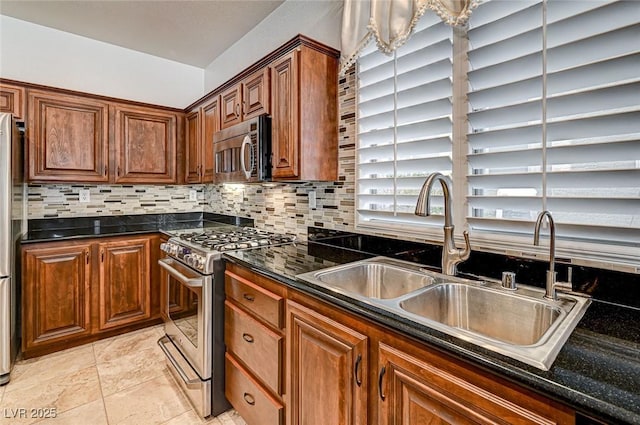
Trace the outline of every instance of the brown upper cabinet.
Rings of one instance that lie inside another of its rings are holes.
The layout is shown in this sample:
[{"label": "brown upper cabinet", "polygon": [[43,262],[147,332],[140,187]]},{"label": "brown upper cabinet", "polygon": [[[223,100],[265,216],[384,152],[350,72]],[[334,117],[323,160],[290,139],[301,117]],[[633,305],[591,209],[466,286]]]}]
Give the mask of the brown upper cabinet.
[{"label": "brown upper cabinet", "polygon": [[220,129],[220,103],[218,97],[203,106],[201,112],[202,125],[201,156],[201,167],[202,183],[214,182],[214,162],[213,139],[214,133]]},{"label": "brown upper cabinet", "polygon": [[272,179],[278,181],[336,181],[338,165],[338,51],[302,36],[298,35],[189,107],[184,111],[27,84],[17,85],[6,79],[0,87],[0,107],[28,120],[28,177],[31,182],[56,182],[149,184],[204,183],[215,182],[213,146],[214,132],[262,114],[271,114],[272,138]]},{"label": "brown upper cabinet", "polygon": [[214,172],[213,134],[220,129],[220,117],[219,98],[217,97],[203,106],[191,111],[186,115],[185,146],[185,168],[186,172],[185,179],[185,183],[206,183],[213,182]]},{"label": "brown upper cabinet", "polygon": [[220,96],[221,102],[221,128],[223,129],[241,122],[242,118],[241,104],[242,90],[241,84],[232,87],[223,92]]},{"label": "brown upper cabinet", "polygon": [[243,121],[265,113],[268,114],[270,111],[270,86],[269,81],[270,71],[269,67],[256,72],[243,80],[242,85],[242,111]]},{"label": "brown upper cabinet", "polygon": [[108,167],[108,139],[109,115],[108,103],[86,97],[67,95],[36,90],[29,90],[28,101],[29,106],[28,143],[28,176],[30,180],[46,181],[109,182]]},{"label": "brown upper cabinet", "polygon": [[178,116],[174,113],[160,111],[155,109],[136,107],[125,105],[114,105],[113,109],[115,118],[114,144],[115,148],[115,183],[176,183],[177,124]]},{"label": "brown upper cabinet", "polygon": [[185,120],[185,183],[199,183],[201,180],[201,130],[201,109],[187,113]]},{"label": "brown upper cabinet", "polygon": [[[272,179],[282,181],[333,181],[337,180],[338,158],[338,51],[303,36],[298,35],[213,91],[202,99],[219,99],[220,119],[220,130],[261,114],[271,114],[272,138]],[[188,109],[194,112],[194,107],[203,104],[199,100]]]},{"label": "brown upper cabinet", "polygon": [[177,183],[177,165],[178,135],[181,128],[182,114],[159,109],[114,103],[89,96],[75,95],[46,90],[28,89],[28,175],[30,181],[56,181],[106,183]]},{"label": "brown upper cabinet", "polygon": [[337,180],[338,121],[337,90],[338,62],[337,57],[303,44],[271,64],[271,98],[273,171],[273,180]]},{"label": "brown upper cabinet", "polygon": [[24,87],[17,86],[3,83],[0,86],[0,112],[11,113],[17,118],[23,120],[26,118],[26,91]]},{"label": "brown upper cabinet", "polygon": [[255,72],[221,93],[221,128],[223,129],[264,113],[269,113],[270,96],[269,95],[269,68],[265,68]]}]

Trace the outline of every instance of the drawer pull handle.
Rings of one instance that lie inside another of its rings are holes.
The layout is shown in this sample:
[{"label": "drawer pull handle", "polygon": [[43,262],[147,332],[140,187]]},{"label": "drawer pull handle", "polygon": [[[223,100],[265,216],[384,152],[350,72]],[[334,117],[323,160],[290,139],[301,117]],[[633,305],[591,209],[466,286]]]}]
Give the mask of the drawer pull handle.
[{"label": "drawer pull handle", "polygon": [[362,359],[362,354],[358,354],[354,367],[354,376],[356,383],[359,387],[362,385],[362,381],[360,377],[359,376],[359,371]]},{"label": "drawer pull handle", "polygon": [[253,406],[254,404],[255,406],[255,401],[254,397],[250,394],[246,392],[243,395],[243,397],[246,403]]},{"label": "drawer pull handle", "polygon": [[253,343],[254,341],[254,337],[251,335],[247,333],[243,333],[243,335],[242,336],[245,341],[249,343]]},{"label": "drawer pull handle", "polygon": [[386,367],[383,366],[380,371],[378,382],[379,395],[382,401],[383,401],[387,398],[386,397],[383,393],[382,385],[383,381],[383,378],[386,372]]},{"label": "drawer pull handle", "polygon": [[243,293],[243,298],[248,301],[251,302],[253,302],[255,300],[255,296],[251,294],[245,293],[244,295]]}]

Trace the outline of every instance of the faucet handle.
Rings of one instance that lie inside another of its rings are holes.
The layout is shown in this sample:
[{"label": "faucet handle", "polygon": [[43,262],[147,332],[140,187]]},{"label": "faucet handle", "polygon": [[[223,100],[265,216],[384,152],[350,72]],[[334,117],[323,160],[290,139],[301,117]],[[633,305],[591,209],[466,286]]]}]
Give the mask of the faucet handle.
[{"label": "faucet handle", "polygon": [[460,261],[466,261],[469,257],[471,252],[469,234],[467,230],[463,231],[463,235],[465,242],[465,247],[462,249],[457,249]]}]

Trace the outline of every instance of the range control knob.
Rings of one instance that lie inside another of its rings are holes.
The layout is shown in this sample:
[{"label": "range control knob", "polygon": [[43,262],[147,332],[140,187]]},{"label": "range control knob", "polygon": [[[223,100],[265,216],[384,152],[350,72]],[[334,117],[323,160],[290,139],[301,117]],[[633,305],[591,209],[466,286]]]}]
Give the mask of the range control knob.
[{"label": "range control knob", "polygon": [[198,256],[196,259],[195,266],[197,269],[202,271],[204,268],[204,259],[202,256]]}]

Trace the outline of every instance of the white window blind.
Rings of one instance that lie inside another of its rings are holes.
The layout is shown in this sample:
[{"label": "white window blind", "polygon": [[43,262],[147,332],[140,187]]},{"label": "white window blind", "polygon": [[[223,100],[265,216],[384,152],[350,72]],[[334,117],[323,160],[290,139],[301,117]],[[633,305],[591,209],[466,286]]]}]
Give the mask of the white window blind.
[{"label": "white window blind", "polygon": [[482,232],[531,234],[533,221],[540,210],[549,209],[555,218],[558,238],[637,247],[640,239],[640,1],[557,0],[515,1],[491,0],[474,11],[469,25],[469,87],[468,182],[469,224],[471,229]]},{"label": "white window blind", "polygon": [[[413,226],[424,226],[433,220],[415,216],[414,211],[419,191],[427,176],[434,171],[452,174],[452,90],[453,32],[436,14],[427,12],[418,23],[411,38],[391,56],[384,55],[372,44],[361,54],[358,64],[358,145],[356,161],[357,173],[356,197],[357,201],[357,226],[407,229]],[[442,206],[442,200],[434,199],[434,209]]]}]

